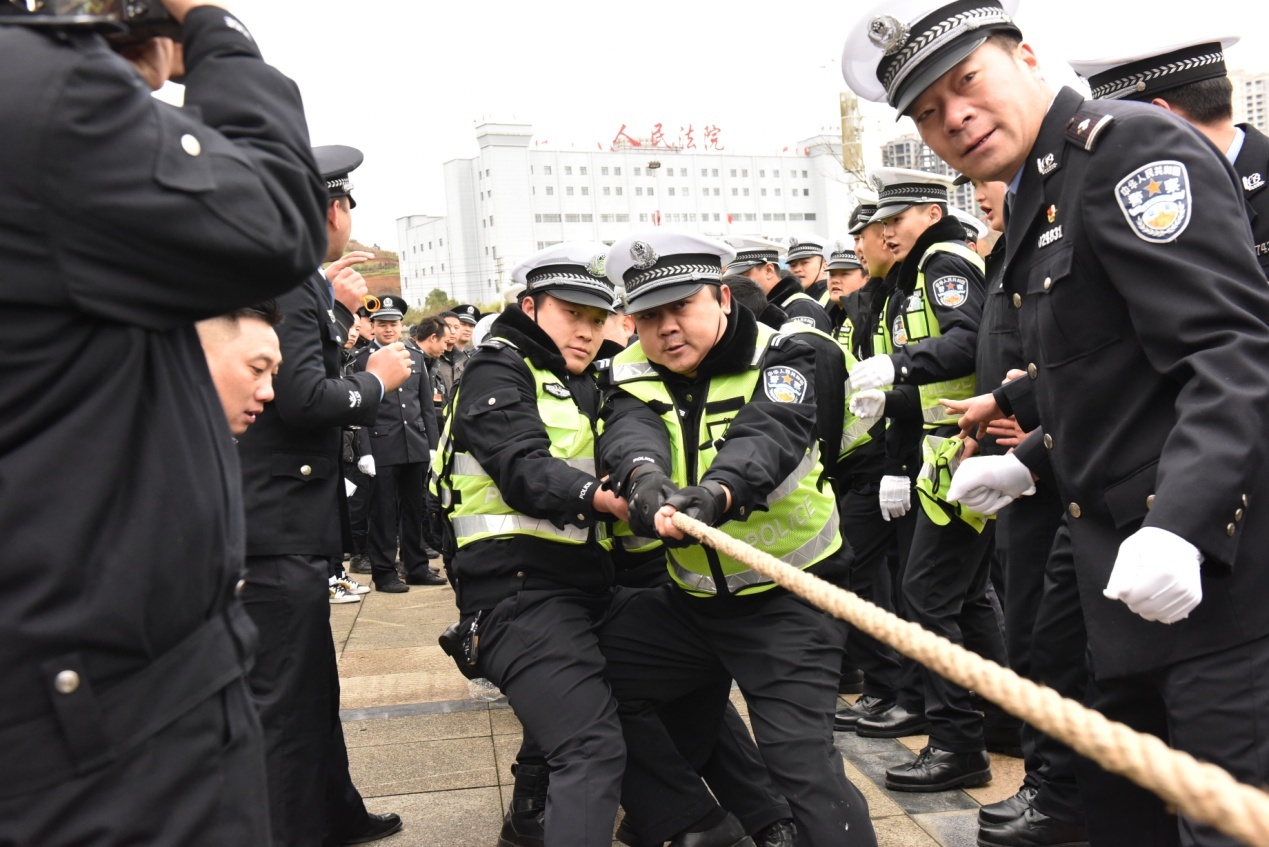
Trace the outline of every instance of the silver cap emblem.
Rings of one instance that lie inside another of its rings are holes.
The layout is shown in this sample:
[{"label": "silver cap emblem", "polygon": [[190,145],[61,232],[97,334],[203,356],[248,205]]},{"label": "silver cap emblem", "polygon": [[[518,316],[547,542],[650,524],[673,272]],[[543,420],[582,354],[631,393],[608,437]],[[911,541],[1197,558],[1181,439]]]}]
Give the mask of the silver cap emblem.
[{"label": "silver cap emblem", "polygon": [[644,241],[635,241],[631,246],[630,251],[634,267],[640,270],[645,270],[650,268],[658,261],[659,257],[650,244]]},{"label": "silver cap emblem", "polygon": [[888,15],[884,15],[873,19],[869,24],[868,35],[870,42],[883,51],[887,56],[896,53],[907,40],[909,33],[909,28],[894,17]]},{"label": "silver cap emblem", "polygon": [[585,267],[588,273],[593,276],[600,278],[605,277],[605,270],[606,258],[605,254],[597,254],[591,258]]},{"label": "silver cap emblem", "polygon": [[879,192],[883,191],[885,188],[885,184],[881,177],[875,174],[871,175],[871,182],[875,189]]}]

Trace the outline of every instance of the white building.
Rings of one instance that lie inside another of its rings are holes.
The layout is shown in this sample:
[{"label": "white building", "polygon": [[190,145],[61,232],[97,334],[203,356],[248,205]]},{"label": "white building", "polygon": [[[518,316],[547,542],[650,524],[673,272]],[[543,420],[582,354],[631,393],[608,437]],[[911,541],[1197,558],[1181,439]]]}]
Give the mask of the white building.
[{"label": "white building", "polygon": [[1231,70],[1228,74],[1233,85],[1233,118],[1236,123],[1249,123],[1262,132],[1269,133],[1269,73],[1248,73],[1243,71]]},{"label": "white building", "polygon": [[439,288],[459,302],[487,303],[498,298],[517,262],[538,249],[566,240],[614,241],[634,228],[660,225],[713,235],[756,234],[776,239],[803,232],[844,239],[853,202],[850,181],[840,163],[840,137],[822,136],[802,142],[794,153],[750,157],[726,152],[692,152],[641,143],[609,151],[535,148],[530,125],[485,123],[476,128],[478,156],[444,163],[447,216],[412,215],[398,219],[402,292],[409,302],[422,303],[428,293]]}]

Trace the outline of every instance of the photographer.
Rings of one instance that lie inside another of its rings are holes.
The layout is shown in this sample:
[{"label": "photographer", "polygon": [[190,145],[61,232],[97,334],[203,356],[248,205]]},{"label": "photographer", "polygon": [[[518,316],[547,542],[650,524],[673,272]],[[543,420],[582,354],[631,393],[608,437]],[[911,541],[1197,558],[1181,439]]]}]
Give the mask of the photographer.
[{"label": "photographer", "polygon": [[255,635],[234,595],[243,565],[243,512],[233,443],[193,323],[283,293],[304,279],[321,260],[325,192],[314,168],[300,96],[294,84],[263,62],[248,29],[225,10],[194,0],[163,0],[182,33],[187,109],[172,108],[149,95],[181,60],[165,40],[129,49],[135,66],[110,49],[100,31],[118,31],[119,12],[89,13],[53,0],[34,13],[23,3],[0,0],[0,246],[9,261],[0,284],[0,301],[16,333],[0,355],[0,527],[0,576],[23,587],[0,598],[0,733],[6,776],[0,786],[0,844],[262,844],[269,838],[261,730],[244,678]]}]

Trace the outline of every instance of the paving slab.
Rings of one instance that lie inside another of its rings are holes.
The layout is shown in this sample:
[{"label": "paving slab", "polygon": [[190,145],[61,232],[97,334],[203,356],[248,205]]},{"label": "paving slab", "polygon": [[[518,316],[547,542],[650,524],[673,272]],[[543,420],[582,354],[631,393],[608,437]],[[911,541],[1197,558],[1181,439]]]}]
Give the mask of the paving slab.
[{"label": "paving slab", "polygon": [[487,737],[490,733],[490,713],[486,710],[476,711],[404,716],[398,718],[345,721],[343,726],[347,748],[364,747],[454,739],[458,738]]},{"label": "paving slab", "polygon": [[433,672],[418,673],[400,673],[351,677],[341,680],[341,706],[346,709],[354,709],[380,705],[394,705],[443,700],[458,700],[467,696],[467,681],[455,673],[456,678]]},{"label": "paving slab", "polygon": [[403,821],[403,831],[376,843],[388,847],[489,847],[496,843],[502,817],[500,790],[495,787],[478,788],[385,796],[367,799],[366,804],[369,811],[381,814],[391,812],[399,814]]},{"label": "paving slab", "polygon": [[913,820],[905,816],[893,816],[873,820],[873,824],[879,847],[940,847],[939,843]]},{"label": "paving slab", "polygon": [[[887,795],[906,813],[910,815],[971,809],[978,810],[979,804],[960,790],[933,792],[904,792],[892,791],[883,788]],[[853,763],[879,786],[884,786],[886,768],[911,762],[915,758],[910,752],[901,749],[865,755],[856,755],[851,757]]]},{"label": "paving slab", "polygon": [[435,792],[461,788],[494,787],[498,785],[492,741],[489,737],[476,737],[349,748],[350,772],[354,783],[364,797],[414,793]]},{"label": "paving slab", "polygon": [[942,847],[976,847],[978,829],[977,812],[973,810],[915,815],[911,819],[933,837]]}]

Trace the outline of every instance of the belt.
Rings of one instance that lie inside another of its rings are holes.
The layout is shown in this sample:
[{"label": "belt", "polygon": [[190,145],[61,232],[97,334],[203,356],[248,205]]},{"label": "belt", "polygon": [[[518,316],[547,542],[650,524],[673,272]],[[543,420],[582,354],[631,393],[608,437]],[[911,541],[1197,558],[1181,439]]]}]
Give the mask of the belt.
[{"label": "belt", "polygon": [[248,671],[256,637],[254,626],[240,602],[233,601],[223,613],[209,620],[175,646],[138,671],[95,692],[82,653],[70,653],[41,663],[41,676],[46,682],[51,708],[48,714],[0,729],[0,749],[4,749],[9,775],[0,786],[0,797],[22,796],[105,766],[152,737]]}]

